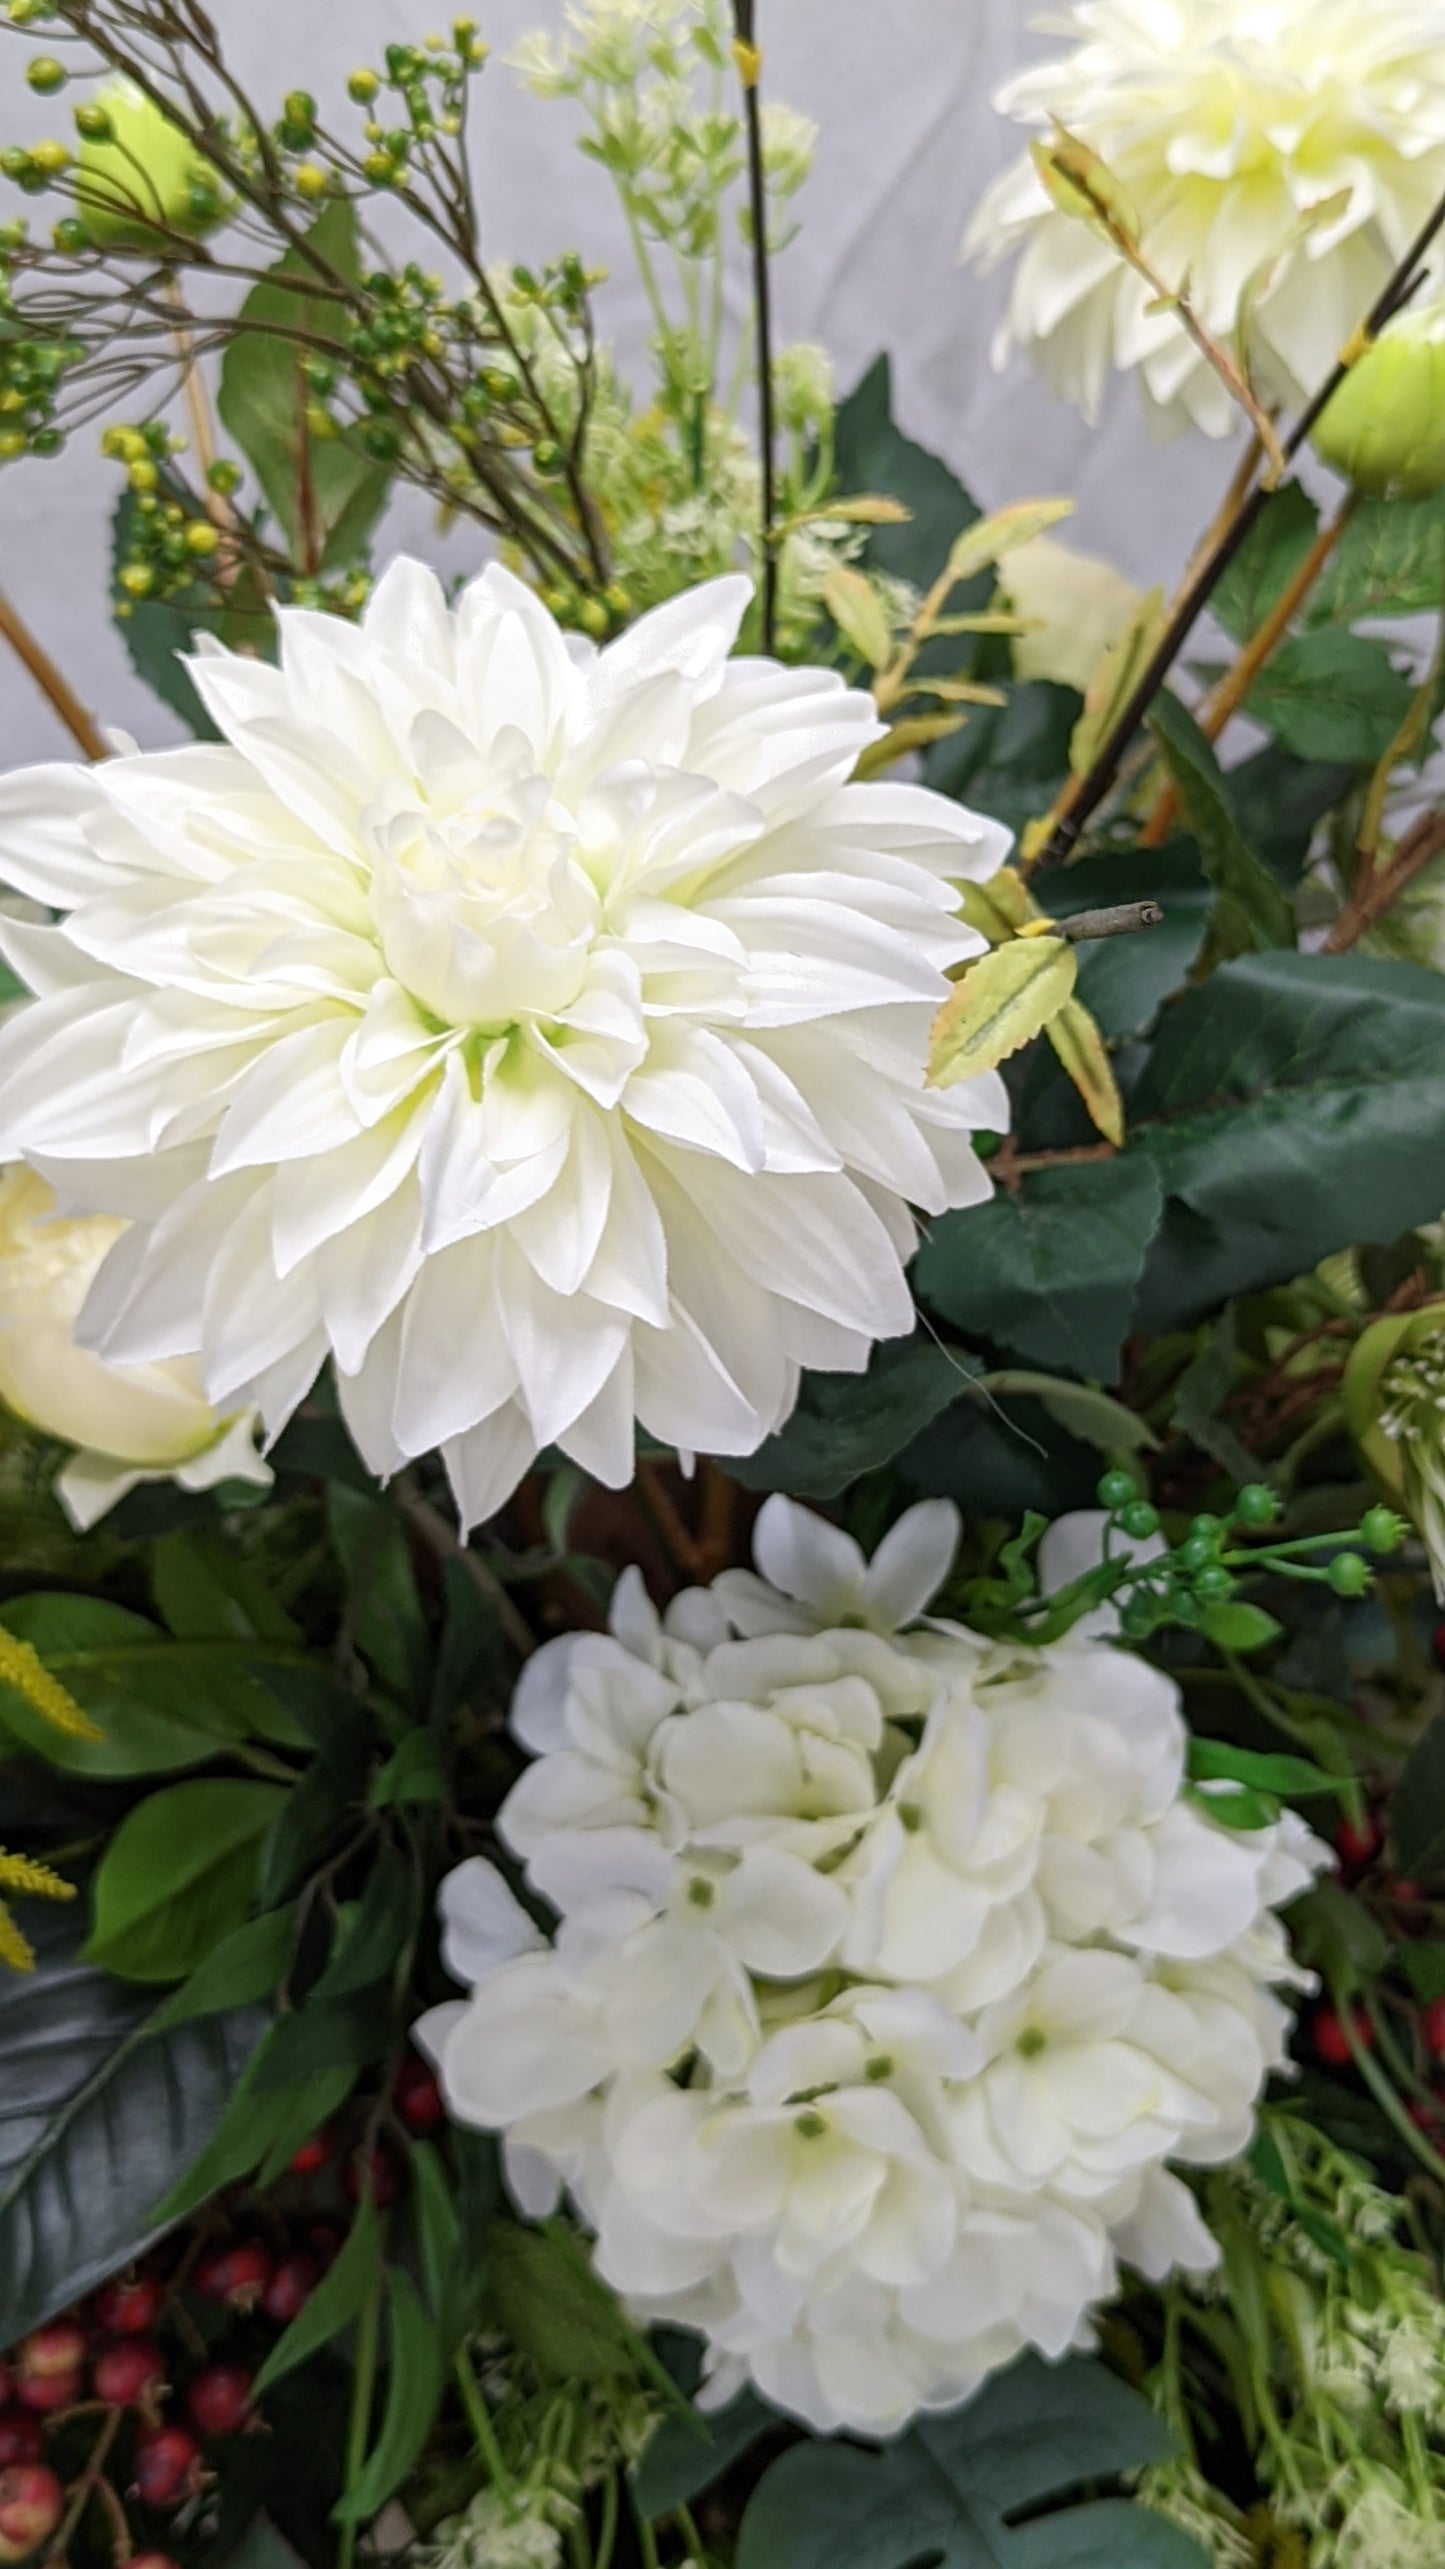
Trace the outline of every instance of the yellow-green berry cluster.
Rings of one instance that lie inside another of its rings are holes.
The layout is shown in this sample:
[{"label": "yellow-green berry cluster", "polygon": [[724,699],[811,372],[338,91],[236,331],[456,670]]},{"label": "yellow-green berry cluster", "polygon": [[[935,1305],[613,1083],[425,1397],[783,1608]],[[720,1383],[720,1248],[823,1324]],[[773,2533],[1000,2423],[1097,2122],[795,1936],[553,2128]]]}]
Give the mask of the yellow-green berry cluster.
[{"label": "yellow-green berry cluster", "polygon": [[363,131],[367,148],[360,165],[364,179],[378,190],[403,184],[417,157],[439,141],[459,137],[466,113],[466,83],[486,62],[487,50],[472,19],[457,18],[448,37],[429,34],[420,45],[396,43],[387,46],[381,70],[363,66],[352,73],[348,85],[351,100],[368,111]]}]

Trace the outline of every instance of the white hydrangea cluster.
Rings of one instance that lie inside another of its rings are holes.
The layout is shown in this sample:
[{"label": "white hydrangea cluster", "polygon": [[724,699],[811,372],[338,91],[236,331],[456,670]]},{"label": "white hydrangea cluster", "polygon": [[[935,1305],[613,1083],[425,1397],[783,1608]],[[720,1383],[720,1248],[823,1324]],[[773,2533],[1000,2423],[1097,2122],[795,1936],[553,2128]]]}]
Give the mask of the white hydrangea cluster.
[{"label": "white hydrangea cluster", "polygon": [[[634,1570],[619,1581],[608,1635],[567,1635],[536,1654],[517,1689],[513,1727],[534,1757],[503,1806],[498,1828],[557,1927],[546,1938],[491,1865],[469,1861],[444,1886],[447,1965],[472,1995],[432,2013],[420,2029],[459,2119],[504,2133],[509,2179],[525,2209],[543,2210],[565,2186],[597,2235],[596,2265],[638,2315],[701,2330],[714,2402],[745,2381],[816,2428],[890,2433],[920,2409],[954,2404],[1028,2344],[1052,2356],[1087,2340],[1089,2308],[1113,2289],[1119,2257],[1151,2275],[1211,2265],[1215,2247],[1171,2161],[1219,2163],[1242,2149],[1264,2078],[1282,2060],[1289,2016],[1270,1986],[1296,1977],[1274,1906],[1304,1888],[1323,1852],[1293,1817],[1246,1835],[1215,1824],[1184,1786],[1185,1732],[1171,1681],[1091,1628],[1033,1649],[923,1616],[957,1549],[957,1512],[931,1501],[905,1515],[867,1566],[848,1536],[776,1497],[757,1521],[756,1572],[731,1571],[656,1614]],[[1047,1585],[1074,1574],[1097,1519],[1052,1530]]]}]

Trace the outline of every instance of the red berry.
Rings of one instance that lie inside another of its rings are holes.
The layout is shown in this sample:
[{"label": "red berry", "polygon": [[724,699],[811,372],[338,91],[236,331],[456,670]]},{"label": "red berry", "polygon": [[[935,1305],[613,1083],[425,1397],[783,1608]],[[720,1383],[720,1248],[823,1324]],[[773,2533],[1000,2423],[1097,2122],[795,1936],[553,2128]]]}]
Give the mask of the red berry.
[{"label": "red berry", "polygon": [[249,2416],[254,2374],[248,2367],[230,2364],[213,2364],[196,2373],[187,2390],[187,2404],[194,2423],[203,2434],[211,2436],[231,2434],[243,2426]]},{"label": "red berry", "polygon": [[1445,1669],[1445,1619],[1435,1625],[1432,1645],[1435,1664],[1438,1668]]},{"label": "red berry", "polygon": [[[1334,2009],[1324,2008],[1316,2012],[1311,2024],[1311,2036],[1318,2057],[1330,2066],[1343,2067],[1352,2062],[1353,2054],[1344,2023]],[[1366,2049],[1373,2045],[1374,2029],[1367,2015],[1357,2009],[1353,2018],[1353,2031],[1358,2042]]]},{"label": "red berry", "polygon": [[43,2431],[37,2419],[20,2409],[10,2408],[0,2415],[0,2470],[16,2464],[39,2462],[44,2455]]},{"label": "red berry", "polygon": [[270,2279],[273,2264],[266,2250],[254,2240],[214,2252],[197,2268],[195,2280],[197,2292],[234,2310],[249,2311],[259,2303]]},{"label": "red berry", "polygon": [[0,2563],[24,2560],[54,2533],[64,2511],[64,2489],[54,2473],[40,2465],[15,2465],[0,2472]]},{"label": "red berry", "polygon": [[350,2199],[355,2203],[368,2195],[378,2208],[385,2208],[395,2201],[401,2186],[401,2170],[395,2154],[382,2143],[378,2143],[366,2154],[359,2154],[349,2161],[343,2173],[343,2185]]},{"label": "red berry", "polygon": [[126,2569],[179,2569],[179,2565],[170,2556],[158,2551],[147,2551],[131,2555],[126,2565]]},{"label": "red berry", "polygon": [[437,2130],[446,2120],[446,2108],[441,2089],[430,2067],[419,2056],[411,2055],[402,2064],[397,2074],[393,2091],[395,2105],[402,2119],[414,2133],[425,2134]]},{"label": "red berry", "polygon": [[15,2386],[15,2376],[12,2365],[0,2358],[0,2408],[7,2406],[13,2397]]},{"label": "red berry", "polygon": [[275,2269],[259,2306],[265,2317],[280,2325],[288,2324],[306,2304],[320,2280],[321,2269],[315,2258],[299,2252],[281,2262]]},{"label": "red berry", "polygon": [[87,2338],[84,2330],[75,2322],[58,2321],[34,2332],[24,2340],[20,2349],[20,2381],[73,2373],[82,2368],[87,2352]]},{"label": "red berry", "polygon": [[1412,2099],[1407,2102],[1406,2109],[1410,2119],[1417,2127],[1428,2134],[1432,2134],[1438,2130],[1441,2120],[1441,2107],[1435,2103]]},{"label": "red berry", "polygon": [[333,2127],[324,2123],[294,2154],[290,2163],[293,2173],[305,2176],[316,2173],[335,2156],[336,2142]]},{"label": "red berry", "polygon": [[1383,1841],[1383,1833],[1373,1814],[1366,1810],[1359,1824],[1343,1818],[1337,1825],[1334,1836],[1334,1845],[1344,1868],[1352,1873],[1362,1871],[1371,1864],[1380,1851]]},{"label": "red berry", "polygon": [[134,2275],[113,2280],[97,2292],[94,2307],[97,2325],[109,2335],[144,2335],[152,2329],[159,2314],[163,2296],[159,2281],[150,2275]]},{"label": "red berry", "polygon": [[152,2339],[124,2338],[100,2351],[93,2366],[92,2381],[96,2397],[108,2405],[120,2407],[151,2407],[167,2379],[167,2360],[160,2346]]},{"label": "red berry", "polygon": [[1421,2034],[1429,2053],[1437,2060],[1445,2059],[1445,1996],[1437,1996],[1429,2001],[1422,2009],[1420,2021]]},{"label": "red berry", "polygon": [[189,2432],[172,2424],[155,2428],[137,2439],[134,2459],[135,2489],[144,2502],[158,2506],[175,2506],[198,2489],[203,2476],[200,2449]]}]

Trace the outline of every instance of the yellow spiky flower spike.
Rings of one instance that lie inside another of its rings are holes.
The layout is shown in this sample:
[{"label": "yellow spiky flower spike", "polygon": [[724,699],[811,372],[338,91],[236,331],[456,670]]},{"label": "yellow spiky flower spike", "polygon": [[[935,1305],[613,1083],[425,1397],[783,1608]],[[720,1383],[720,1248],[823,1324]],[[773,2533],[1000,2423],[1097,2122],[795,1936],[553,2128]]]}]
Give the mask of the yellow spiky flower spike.
[{"label": "yellow spiky flower spike", "polygon": [[[75,1886],[38,1859],[11,1853],[0,1847],[0,1892],[65,1901],[75,1898]],[[28,1972],[35,1968],[35,1951],[16,1922],[4,1898],[0,1896],[0,1962],[20,1972]]]}]

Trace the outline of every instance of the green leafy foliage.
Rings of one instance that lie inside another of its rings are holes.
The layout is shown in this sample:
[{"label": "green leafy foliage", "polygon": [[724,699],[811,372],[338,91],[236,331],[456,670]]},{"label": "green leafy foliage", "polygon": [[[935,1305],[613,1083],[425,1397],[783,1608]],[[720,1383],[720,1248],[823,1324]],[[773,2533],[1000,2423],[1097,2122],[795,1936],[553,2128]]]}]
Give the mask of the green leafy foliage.
[{"label": "green leafy foliage", "polygon": [[209,1763],[238,1742],[272,1730],[276,1712],[256,1683],[256,1666],[267,1661],[269,1651],[224,1638],[177,1642],[141,1615],[98,1596],[39,1593],[12,1599],[0,1612],[9,1631],[32,1645],[102,1732],[97,1741],[62,1736],[43,1721],[12,1688],[0,1686],[0,1736],[75,1775],[96,1778],[134,1777]]},{"label": "green leafy foliage", "polygon": [[128,489],[121,495],[112,519],[111,612],[123,605],[125,613],[114,618],[132,667],[159,700],[176,713],[194,738],[214,741],[220,736],[205,709],[181,657],[193,649],[198,628],[213,626],[214,618],[190,609],[180,600],[133,600],[119,587],[118,572],[133,557],[136,499]]},{"label": "green leafy foliage", "polygon": [[1016,1191],[1000,1189],[986,1206],[940,1219],[920,1253],[915,1268],[917,1288],[928,1303],[967,1332],[1032,1358],[1066,1364],[1083,1377],[1112,1381],[1163,1200],[1157,1173],[1145,1159],[1123,1154],[1113,1160],[1041,1171]]},{"label": "green leafy foliage", "polygon": [[1026,2357],[955,2412],[924,2422],[874,2456],[843,2445],[803,2444],[772,2465],[747,2508],[738,2544],[738,2569],[912,2569],[926,2560],[941,2569],[1205,2569],[1204,2556],[1190,2538],[1155,2514],[1119,2498],[1102,2497],[1061,2508],[1051,2503],[1168,2455],[1169,2434],[1140,2397],[1098,2367],[1076,2360],[1056,2369]]},{"label": "green leafy foliage", "polygon": [[512,2339],[548,2382],[600,2383],[621,2380],[637,2370],[637,2347],[634,2334],[613,2296],[592,2274],[581,2251],[554,2225],[532,2230],[502,2220],[491,2225],[486,2274],[488,2304]]},{"label": "green leafy foliage", "polygon": [[243,331],[228,341],[217,402],[222,421],[253,468],[297,570],[311,575],[344,564],[361,550],[386,497],[388,472],[341,438],[317,439],[306,419],[312,398],[303,365],[306,340],[331,337],[335,303],[320,290],[328,275],[354,281],[359,271],[355,209],[348,201],[328,205],[305,236],[304,247],[287,250],[264,281],[253,287],[242,308]]},{"label": "green leafy foliage", "polygon": [[369,2197],[362,2198],[343,2247],[313,2293],[270,2350],[256,2377],[256,2396],[261,2397],[307,2361],[355,2320],[371,2286],[382,2254],[384,2235],[381,2218]]},{"label": "green leafy foliage", "polygon": [[1158,699],[1149,721],[1199,849],[1203,869],[1216,894],[1209,945],[1216,957],[1295,944],[1292,905],[1239,827],[1216,756],[1202,729],[1178,698],[1165,691]]},{"label": "green leafy foliage", "polygon": [[445,2379],[442,2350],[435,2323],[410,2275],[403,2268],[389,2267],[386,2272],[388,2356],[387,2396],[377,2440],[359,2474],[333,2512],[340,2523],[368,2523],[402,2483],[418,2456],[435,2420]]},{"label": "green leafy foliage", "polygon": [[750,2391],[743,2391],[719,2412],[705,2417],[695,2409],[662,2418],[633,2472],[634,2501],[640,2514],[655,2520],[692,2500],[715,2483],[733,2463],[778,2426],[777,2416]]},{"label": "green leafy foliage", "polygon": [[128,1980],[178,1981],[201,1965],[219,1941],[243,1924],[255,1893],[259,1842],[287,1801],[286,1789],[274,1784],[216,1778],[182,1783],[142,1799],[120,1824],[101,1859],[94,1882],[94,1925],[85,1957]]},{"label": "green leafy foliage", "polygon": [[786,1491],[799,1498],[826,1500],[838,1495],[865,1472],[891,1460],[967,1386],[970,1370],[958,1357],[935,1343],[917,1337],[903,1343],[886,1343],[876,1351],[866,1376],[807,1374],[797,1409],[788,1424],[750,1457],[728,1462],[730,1475],[747,1488]]},{"label": "green leafy foliage", "polygon": [[83,1920],[76,1910],[41,1912],[32,1931],[39,1959],[34,1975],[0,1977],[0,2342],[7,2347],[141,2251],[165,2226],[155,2211],[159,2197],[197,2157],[216,2125],[265,2025],[257,2010],[242,2009],[160,2031],[151,1996],[130,1989],[80,1956]]},{"label": "green leafy foliage", "polygon": [[1344,623],[1438,611],[1445,602],[1445,494],[1420,501],[1364,500],[1309,601],[1310,621]]},{"label": "green leafy foliage", "polygon": [[1268,500],[1214,592],[1210,606],[1219,623],[1238,642],[1246,641],[1256,632],[1306,558],[1318,532],[1319,509],[1297,480],[1288,481]]},{"label": "green leafy foliage", "polygon": [[[981,511],[946,465],[900,430],[892,417],[891,360],[881,355],[837,410],[834,427],[837,480],[843,492],[878,494],[900,501],[911,512],[907,523],[875,529],[869,537],[868,558],[875,566],[924,589],[939,575],[955,537],[978,519]],[[969,598],[974,583],[959,589],[959,598]]]},{"label": "green leafy foliage", "polygon": [[1248,711],[1287,749],[1304,759],[1372,764],[1384,756],[1405,717],[1413,693],[1410,681],[1393,663],[1385,646],[1339,628],[1327,627],[1287,639],[1273,655],[1247,697]]},{"label": "green leafy foliage", "polygon": [[1409,1875],[1433,1887],[1445,1877],[1445,1717],[1437,1717],[1422,1736],[1406,1764],[1392,1802],[1391,1833],[1399,1863]]}]

